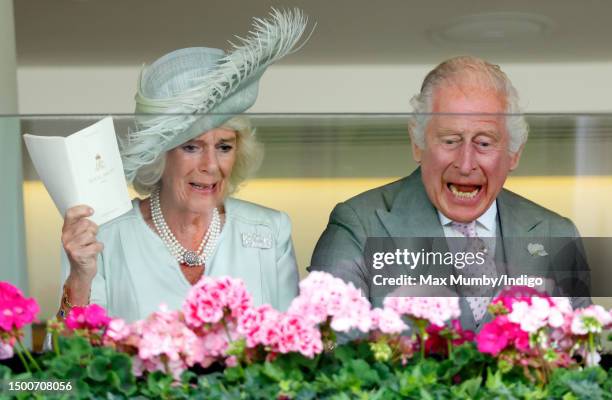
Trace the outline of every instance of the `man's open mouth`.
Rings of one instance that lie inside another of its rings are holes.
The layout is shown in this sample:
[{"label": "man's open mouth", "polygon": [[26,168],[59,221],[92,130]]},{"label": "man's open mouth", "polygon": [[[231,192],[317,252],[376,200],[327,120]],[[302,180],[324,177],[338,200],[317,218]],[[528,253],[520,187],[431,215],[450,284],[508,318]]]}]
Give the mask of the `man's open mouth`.
[{"label": "man's open mouth", "polygon": [[447,185],[449,189],[455,196],[468,199],[473,198],[477,195],[482,188],[482,185],[463,185],[448,183]]}]

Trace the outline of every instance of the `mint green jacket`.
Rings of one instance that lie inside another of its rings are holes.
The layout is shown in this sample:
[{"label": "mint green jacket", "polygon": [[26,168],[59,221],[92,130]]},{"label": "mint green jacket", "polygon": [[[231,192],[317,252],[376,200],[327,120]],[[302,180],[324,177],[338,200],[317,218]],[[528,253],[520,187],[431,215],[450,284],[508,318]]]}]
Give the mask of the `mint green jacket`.
[{"label": "mint green jacket", "polygon": [[[180,268],[158,235],[151,230],[140,213],[138,200],[133,200],[133,210],[99,227],[98,240],[104,244],[104,249],[98,259],[98,272],[92,284],[91,302],[105,307],[110,315],[132,321],[144,318],[158,309],[160,304],[166,304],[171,310],[180,308],[191,286],[182,273]],[[237,199],[229,198],[225,201],[226,219],[216,249],[204,271],[206,276],[229,276],[242,279],[253,298],[254,305],[269,304],[280,310],[286,310],[298,291],[298,271],[291,236],[291,222],[285,213]],[[63,251],[62,264],[63,282],[68,275],[69,264]]]}]

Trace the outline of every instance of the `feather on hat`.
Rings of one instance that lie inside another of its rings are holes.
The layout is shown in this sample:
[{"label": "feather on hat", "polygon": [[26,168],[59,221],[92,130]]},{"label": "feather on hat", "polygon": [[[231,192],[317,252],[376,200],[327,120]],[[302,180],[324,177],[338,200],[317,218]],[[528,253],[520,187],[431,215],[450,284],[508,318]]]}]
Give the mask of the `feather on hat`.
[{"label": "feather on hat", "polygon": [[284,11],[272,9],[269,19],[254,18],[253,31],[237,45],[232,44],[233,50],[226,54],[223,50],[201,47],[176,50],[160,58],[141,72],[136,97],[136,129],[119,140],[126,178],[131,184],[139,168],[155,161],[160,154],[192,139],[207,131],[218,127],[235,115],[244,112],[253,105],[257,97],[259,80],[267,67],[281,58],[298,50],[303,44],[296,46],[307,25],[307,19],[299,9]]}]

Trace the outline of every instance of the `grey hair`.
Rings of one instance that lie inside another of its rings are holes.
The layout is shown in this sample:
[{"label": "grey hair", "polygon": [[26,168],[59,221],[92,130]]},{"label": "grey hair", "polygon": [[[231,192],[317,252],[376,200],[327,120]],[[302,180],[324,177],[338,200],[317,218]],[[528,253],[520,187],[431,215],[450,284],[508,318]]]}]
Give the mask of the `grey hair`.
[{"label": "grey hair", "polygon": [[431,117],[433,102],[433,94],[436,88],[449,83],[463,83],[467,82],[496,90],[506,98],[506,127],[510,137],[509,148],[510,153],[516,153],[526,141],[528,136],[528,126],[524,116],[521,112],[518,93],[510,80],[500,67],[475,57],[467,56],[460,56],[445,61],[429,72],[423,82],[420,93],[414,96],[409,103],[413,106],[414,115],[410,118],[409,127],[412,135],[412,139],[419,148],[425,148],[425,131]]},{"label": "grey hair", "polygon": [[[255,131],[248,118],[243,116],[236,116],[218,127],[236,132],[236,160],[233,167],[231,175],[228,181],[227,196],[235,193],[248,178],[252,177],[261,165],[263,158],[263,147],[261,143],[256,140]],[[146,196],[150,194],[156,186],[160,184],[165,167],[167,151],[160,154],[152,163],[142,166],[136,173],[133,183],[134,189],[141,195]]]}]

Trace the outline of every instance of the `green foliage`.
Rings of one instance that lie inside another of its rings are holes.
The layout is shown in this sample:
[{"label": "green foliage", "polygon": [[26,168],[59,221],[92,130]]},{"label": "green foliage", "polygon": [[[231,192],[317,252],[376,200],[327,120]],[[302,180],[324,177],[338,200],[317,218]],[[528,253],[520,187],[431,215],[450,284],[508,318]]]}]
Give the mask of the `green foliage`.
[{"label": "green foliage", "polygon": [[[221,371],[202,374],[186,371],[177,382],[172,376],[158,371],[137,379],[132,373],[132,362],[130,356],[105,347],[92,347],[87,340],[79,337],[61,338],[60,339],[61,354],[47,353],[39,358],[43,372],[15,373],[0,364],[0,377],[6,381],[18,379],[72,381],[76,387],[70,396],[58,394],[55,398],[85,399],[98,398],[213,399],[289,399],[303,400],[326,399],[334,400],[357,399],[391,400],[400,399],[519,399],[538,400],[559,399],[568,400],[593,399],[612,400],[612,372],[598,367],[585,369],[555,369],[547,386],[531,383],[521,374],[492,358],[481,353],[470,342],[455,348],[452,359],[421,358],[417,355],[404,364],[380,357],[380,349],[367,342],[354,342],[338,346],[332,351],[310,359],[295,354],[279,356],[272,361],[238,365]],[[22,393],[16,398],[54,398],[49,395]]]}]

